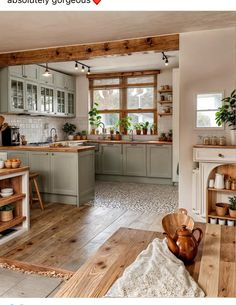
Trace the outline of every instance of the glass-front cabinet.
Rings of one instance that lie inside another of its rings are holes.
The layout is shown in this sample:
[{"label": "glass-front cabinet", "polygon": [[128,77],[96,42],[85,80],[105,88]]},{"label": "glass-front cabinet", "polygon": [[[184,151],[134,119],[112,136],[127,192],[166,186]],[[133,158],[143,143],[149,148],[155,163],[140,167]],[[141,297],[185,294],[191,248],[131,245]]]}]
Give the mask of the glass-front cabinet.
[{"label": "glass-front cabinet", "polygon": [[26,83],[26,111],[33,112],[38,112],[38,86],[36,84],[30,83]]},{"label": "glass-front cabinet", "polygon": [[65,107],[66,103],[65,96],[65,92],[63,91],[59,91],[58,89],[57,94],[57,113],[61,114],[65,114]]},{"label": "glass-front cabinet", "polygon": [[74,116],[75,114],[75,94],[70,92],[68,92],[67,95],[67,115],[70,116]]},{"label": "glass-front cabinet", "polygon": [[53,89],[48,87],[44,87],[42,86],[40,90],[41,92],[41,112],[46,113],[54,113],[54,91]]},{"label": "glass-front cabinet", "polygon": [[10,105],[11,111],[13,111],[20,112],[24,110],[24,81],[21,80],[16,78],[14,79],[11,78],[10,81]]}]

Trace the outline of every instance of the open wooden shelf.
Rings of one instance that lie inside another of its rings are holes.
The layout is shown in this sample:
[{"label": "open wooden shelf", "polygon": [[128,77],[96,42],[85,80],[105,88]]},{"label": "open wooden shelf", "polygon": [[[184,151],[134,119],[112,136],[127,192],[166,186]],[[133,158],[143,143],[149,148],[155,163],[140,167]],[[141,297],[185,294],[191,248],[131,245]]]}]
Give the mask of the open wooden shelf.
[{"label": "open wooden shelf", "polygon": [[208,191],[218,192],[225,193],[230,193],[228,194],[232,193],[236,193],[236,190],[232,190],[222,189],[208,188]]},{"label": "open wooden shelf", "polygon": [[15,218],[11,220],[6,222],[1,222],[0,220],[0,232],[4,231],[8,229],[17,225],[21,224],[26,218],[25,216],[19,216],[15,217]]},{"label": "open wooden shelf", "polygon": [[166,90],[158,90],[158,93],[161,93],[159,94],[163,93],[167,93],[172,92],[172,89],[168,89]]},{"label": "open wooden shelf", "polygon": [[226,219],[224,220],[235,220],[236,222],[236,218],[233,218],[229,216],[231,215],[220,216],[216,215],[216,211],[211,211],[208,215],[209,218]]},{"label": "open wooden shelf", "polygon": [[171,113],[158,113],[159,116],[171,116],[173,114]]},{"label": "open wooden shelf", "polygon": [[158,101],[159,104],[172,104],[172,101],[169,101],[166,100],[162,101]]},{"label": "open wooden shelf", "polygon": [[1,196],[0,201],[0,207],[4,206],[5,205],[9,204],[22,199],[25,198],[26,195],[24,194],[15,194],[13,195],[8,197],[2,198]]}]

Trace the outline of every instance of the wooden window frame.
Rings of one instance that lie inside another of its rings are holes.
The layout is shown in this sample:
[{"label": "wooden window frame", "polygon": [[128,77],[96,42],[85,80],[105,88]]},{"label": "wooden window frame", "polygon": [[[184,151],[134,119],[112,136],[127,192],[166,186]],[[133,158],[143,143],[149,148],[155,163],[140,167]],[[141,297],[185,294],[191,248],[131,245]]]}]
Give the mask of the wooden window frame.
[{"label": "wooden window frame", "polygon": [[[153,113],[153,121],[155,125],[154,134],[157,135],[158,118],[157,105],[157,98],[158,90],[157,92],[159,70],[154,70],[150,71],[142,71],[114,73],[96,74],[88,75],[89,80],[90,100],[90,106],[92,107],[94,102],[93,98],[94,94],[93,95],[94,90],[105,89],[120,89],[120,109],[113,109],[111,110],[105,109],[98,112],[102,114],[115,113],[119,113],[119,119],[126,118],[128,113]],[[127,109],[127,101],[128,100],[127,91],[128,88],[136,88],[139,87],[149,87],[154,88],[153,95],[153,107],[146,109]],[[134,77],[135,78],[143,76],[153,76],[154,81],[147,83],[136,83],[128,84],[127,82],[128,78]],[[119,84],[105,85],[94,85],[94,80],[99,79],[109,79],[119,78]]]}]

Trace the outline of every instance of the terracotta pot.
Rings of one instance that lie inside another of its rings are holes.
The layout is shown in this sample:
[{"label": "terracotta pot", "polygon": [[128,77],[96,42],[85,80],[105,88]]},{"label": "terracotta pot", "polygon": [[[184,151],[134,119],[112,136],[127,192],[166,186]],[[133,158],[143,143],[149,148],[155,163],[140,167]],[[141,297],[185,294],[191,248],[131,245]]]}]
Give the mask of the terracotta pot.
[{"label": "terracotta pot", "polygon": [[95,127],[94,129],[93,127],[91,130],[91,135],[95,135],[96,131]]},{"label": "terracotta pot", "polygon": [[147,135],[148,129],[144,128],[143,131],[143,135]]},{"label": "terracotta pot", "polygon": [[87,135],[82,135],[82,140],[86,140],[87,139]]},{"label": "terracotta pot", "polygon": [[228,212],[228,208],[226,204],[222,203],[217,203],[216,206],[216,212],[217,216],[225,216]]},{"label": "terracotta pot", "polygon": [[13,211],[11,210],[9,211],[1,211],[0,214],[0,219],[2,222],[6,222],[12,220],[13,218]]},{"label": "terracotta pot", "polygon": [[121,139],[121,135],[120,134],[116,134],[115,136],[115,140],[118,141],[122,140]]},{"label": "terracotta pot", "polygon": [[81,136],[80,135],[76,135],[76,140],[81,140]]},{"label": "terracotta pot", "polygon": [[230,217],[235,218],[236,220],[236,210],[229,209],[229,213]]},{"label": "terracotta pot", "polygon": [[136,134],[139,135],[141,135],[141,130],[136,130]]}]

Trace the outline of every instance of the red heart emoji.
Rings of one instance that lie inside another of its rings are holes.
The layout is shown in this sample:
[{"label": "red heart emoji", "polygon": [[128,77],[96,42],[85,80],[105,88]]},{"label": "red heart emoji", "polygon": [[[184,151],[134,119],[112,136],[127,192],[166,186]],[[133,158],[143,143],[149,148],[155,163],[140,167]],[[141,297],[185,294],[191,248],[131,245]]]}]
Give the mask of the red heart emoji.
[{"label": "red heart emoji", "polygon": [[97,5],[102,1],[100,0],[93,0],[93,2]]}]

